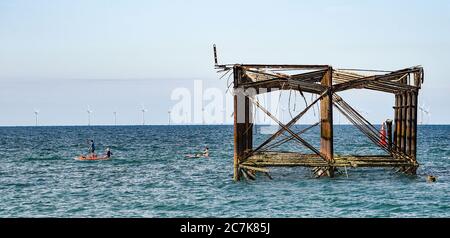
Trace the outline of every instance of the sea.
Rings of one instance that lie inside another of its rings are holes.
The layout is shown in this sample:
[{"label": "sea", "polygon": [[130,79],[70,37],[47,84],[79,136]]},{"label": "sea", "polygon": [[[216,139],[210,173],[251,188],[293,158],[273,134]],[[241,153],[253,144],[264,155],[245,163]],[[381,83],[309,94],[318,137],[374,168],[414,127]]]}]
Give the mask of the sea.
[{"label": "sea", "polygon": [[[258,174],[256,180],[233,182],[233,125],[169,125],[150,126],[72,126],[0,127],[0,217],[211,217],[302,217],[450,217],[450,125],[419,125],[418,130],[418,147],[417,156],[420,166],[415,176],[404,175],[391,168],[350,168],[333,178],[315,178],[309,168],[269,168],[272,179]],[[355,128],[350,125],[334,125],[334,148],[336,154],[384,154]],[[102,154],[108,146],[113,154],[109,161],[84,161],[74,160],[77,156],[88,153],[88,139],[94,139],[98,153]],[[268,138],[269,126],[257,126],[254,131],[254,146]],[[319,128],[314,128],[301,135],[315,146],[319,146]],[[276,150],[308,152],[306,148],[294,142],[283,145]],[[189,158],[185,155],[198,153],[208,146],[210,153],[210,158]],[[427,182],[427,175],[438,177],[435,183]],[[300,130],[308,125],[295,125],[294,130]]]}]

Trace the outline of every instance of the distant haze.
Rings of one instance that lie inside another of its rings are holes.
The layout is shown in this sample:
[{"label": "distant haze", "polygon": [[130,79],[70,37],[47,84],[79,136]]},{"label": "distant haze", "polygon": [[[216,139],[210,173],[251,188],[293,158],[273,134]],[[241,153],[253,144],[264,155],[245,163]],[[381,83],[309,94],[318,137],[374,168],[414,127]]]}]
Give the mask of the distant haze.
[{"label": "distant haze", "polygon": [[[179,87],[193,88],[194,80],[203,80],[203,86],[227,90],[226,79],[220,80],[214,69],[212,45],[217,44],[219,61],[223,63],[329,64],[335,67],[396,70],[421,64],[425,70],[425,80],[420,97],[420,104],[425,104],[431,113],[428,122],[434,124],[449,124],[450,113],[447,104],[450,100],[450,88],[448,72],[450,65],[450,1],[317,1],[305,3],[297,1],[115,1],[97,0],[62,1],[0,0],[0,126],[35,125],[34,109],[39,109],[39,125],[87,125],[87,105],[92,109],[92,124],[114,124],[113,112],[117,111],[117,124],[136,125],[142,124],[142,103],[147,109],[146,124],[167,124],[168,111],[177,102],[170,99],[172,90]],[[366,112],[374,123],[379,123],[392,114],[393,95],[370,92],[366,90],[354,90],[342,95],[354,106]],[[314,123],[313,118],[301,123]]]}]

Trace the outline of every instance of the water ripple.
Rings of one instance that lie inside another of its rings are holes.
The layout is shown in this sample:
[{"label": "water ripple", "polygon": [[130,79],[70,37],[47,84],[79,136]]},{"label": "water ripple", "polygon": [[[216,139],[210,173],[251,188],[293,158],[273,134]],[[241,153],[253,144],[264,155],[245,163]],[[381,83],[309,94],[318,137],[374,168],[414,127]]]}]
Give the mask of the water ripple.
[{"label": "water ripple", "polygon": [[[257,181],[243,181],[238,183],[232,182],[233,126],[126,126],[115,127],[0,127],[0,217],[7,217],[450,217],[450,190],[448,173],[450,166],[450,126],[420,126],[418,136],[419,144],[418,155],[421,166],[416,177],[408,177],[387,169],[349,169],[349,180],[345,177],[313,179],[308,168],[274,168],[270,170],[274,180],[258,175]],[[338,126],[335,131],[340,135],[335,138],[335,149],[337,154],[376,153],[383,153],[374,147],[356,130],[349,126]],[[108,161],[77,161],[72,158],[87,151],[86,141],[89,137],[95,139],[100,152],[109,146],[114,154],[113,159]],[[201,151],[204,146],[209,146],[212,156],[208,159],[187,159],[184,155]],[[303,136],[318,147],[320,139],[318,130],[312,130]],[[282,150],[307,151],[295,144],[286,144]],[[427,183],[424,177],[430,173],[438,177],[437,183]],[[268,135],[255,134],[255,144],[262,142]]]}]

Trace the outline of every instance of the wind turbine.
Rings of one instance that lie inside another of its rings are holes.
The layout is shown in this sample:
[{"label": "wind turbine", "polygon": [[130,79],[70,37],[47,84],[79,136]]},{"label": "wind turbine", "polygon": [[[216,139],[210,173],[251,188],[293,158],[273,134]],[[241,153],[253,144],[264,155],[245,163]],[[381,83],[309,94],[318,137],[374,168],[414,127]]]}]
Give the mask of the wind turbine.
[{"label": "wind turbine", "polygon": [[[266,121],[267,116],[265,112],[263,115],[263,125]],[[260,113],[261,113],[261,112],[260,111]]]},{"label": "wind turbine", "polygon": [[281,114],[280,118],[281,120],[280,121],[284,123],[284,116],[286,109],[285,107],[281,107]]},{"label": "wind turbine", "polygon": [[35,117],[35,126],[38,126],[38,120],[39,110],[35,109],[34,111]]},{"label": "wind turbine", "polygon": [[421,118],[420,122],[421,126],[423,123],[423,119],[425,113],[427,117],[427,124],[429,121],[429,117],[431,113],[430,112],[429,108],[423,103],[420,107],[419,105],[419,109],[421,113]]},{"label": "wind turbine", "polygon": [[205,121],[204,112],[205,110],[202,106],[202,125],[206,124],[205,123]]},{"label": "wind turbine", "polygon": [[171,125],[171,112],[169,109],[168,114],[168,125]]},{"label": "wind turbine", "polygon": [[341,125],[341,113],[339,112],[337,112],[338,118],[338,125]]},{"label": "wind turbine", "polygon": [[114,118],[114,124],[116,127],[117,123],[117,112],[115,111],[113,112]]},{"label": "wind turbine", "polygon": [[89,104],[88,106],[87,112],[88,114],[88,126],[90,126],[91,122],[91,113],[94,111],[91,110]]},{"label": "wind turbine", "polygon": [[145,125],[145,113],[147,110],[147,108],[146,110],[143,104],[142,105],[141,111],[142,113],[142,125]]},{"label": "wind turbine", "polygon": [[221,123],[223,126],[226,120],[226,114],[225,113],[227,112],[223,109],[221,109],[221,121],[222,121]]}]

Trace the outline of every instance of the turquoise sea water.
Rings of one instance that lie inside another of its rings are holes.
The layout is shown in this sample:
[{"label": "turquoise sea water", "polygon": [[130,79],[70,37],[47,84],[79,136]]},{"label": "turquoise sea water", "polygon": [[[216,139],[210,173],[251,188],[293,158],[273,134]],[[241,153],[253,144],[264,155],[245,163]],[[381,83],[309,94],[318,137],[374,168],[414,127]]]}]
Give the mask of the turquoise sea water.
[{"label": "turquoise sea water", "polygon": [[[220,126],[106,126],[80,127],[0,127],[0,217],[450,217],[450,126],[419,126],[418,143],[418,160],[421,165],[416,176],[412,177],[396,173],[391,169],[349,169],[349,178],[344,177],[313,179],[310,170],[305,168],[271,168],[272,181],[261,175],[254,181],[244,181],[236,183],[232,181],[233,126]],[[335,153],[342,154],[384,153],[375,148],[351,126],[335,126]],[[87,138],[95,139],[98,151],[103,151],[108,146],[112,147],[113,157],[110,161],[77,161],[73,158],[87,151]],[[201,150],[205,145],[209,146],[211,158],[207,159],[189,159],[184,156]],[[318,144],[318,130],[314,129],[303,136]],[[307,151],[295,144],[283,146],[282,150]],[[268,136],[260,133],[259,127],[255,133],[255,145]],[[428,173],[438,177],[437,183],[427,183],[425,177]]]}]

